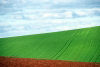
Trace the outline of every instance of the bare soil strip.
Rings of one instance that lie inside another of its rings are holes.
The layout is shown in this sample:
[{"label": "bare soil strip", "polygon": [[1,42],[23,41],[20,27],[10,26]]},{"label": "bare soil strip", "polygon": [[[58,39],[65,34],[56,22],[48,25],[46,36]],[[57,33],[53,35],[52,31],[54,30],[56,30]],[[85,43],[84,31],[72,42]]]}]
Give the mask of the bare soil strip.
[{"label": "bare soil strip", "polygon": [[4,57],[0,57],[0,67],[100,67],[100,63],[86,62],[73,62],[69,61],[57,60],[41,60],[37,59],[25,58],[18,58]]}]

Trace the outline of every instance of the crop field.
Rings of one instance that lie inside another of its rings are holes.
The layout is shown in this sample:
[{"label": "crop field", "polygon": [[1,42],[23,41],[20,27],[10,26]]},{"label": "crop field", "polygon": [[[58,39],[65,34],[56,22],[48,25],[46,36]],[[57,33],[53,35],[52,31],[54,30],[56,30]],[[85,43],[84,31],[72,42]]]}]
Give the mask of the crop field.
[{"label": "crop field", "polygon": [[21,58],[36,58],[40,59],[57,60],[65,60],[81,62],[100,62],[100,26],[96,26],[98,27],[94,27],[81,29],[66,31],[57,32],[41,34],[32,35],[22,36],[14,37],[4,38],[0,38],[0,56],[11,56]]}]

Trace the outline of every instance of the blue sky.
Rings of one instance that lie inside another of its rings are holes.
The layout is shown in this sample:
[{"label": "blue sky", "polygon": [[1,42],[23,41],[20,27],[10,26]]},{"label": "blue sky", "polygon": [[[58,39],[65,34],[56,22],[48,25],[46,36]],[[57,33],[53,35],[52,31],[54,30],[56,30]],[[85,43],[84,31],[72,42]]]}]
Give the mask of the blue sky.
[{"label": "blue sky", "polygon": [[67,30],[69,30],[83,28],[96,26],[100,26],[100,0],[0,0],[0,38],[12,36],[19,36],[32,34],[36,34],[52,32]]}]

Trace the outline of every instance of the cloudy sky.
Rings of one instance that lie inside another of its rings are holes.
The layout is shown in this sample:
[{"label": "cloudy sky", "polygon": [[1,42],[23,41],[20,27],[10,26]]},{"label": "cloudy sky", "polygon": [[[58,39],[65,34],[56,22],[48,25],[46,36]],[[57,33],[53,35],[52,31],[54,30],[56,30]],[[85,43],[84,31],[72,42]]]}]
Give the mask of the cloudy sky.
[{"label": "cloudy sky", "polygon": [[36,34],[52,32],[67,30],[71,30],[76,29],[90,27],[96,26],[100,26],[100,0],[0,0],[0,38],[14,36],[19,36],[32,34]]}]

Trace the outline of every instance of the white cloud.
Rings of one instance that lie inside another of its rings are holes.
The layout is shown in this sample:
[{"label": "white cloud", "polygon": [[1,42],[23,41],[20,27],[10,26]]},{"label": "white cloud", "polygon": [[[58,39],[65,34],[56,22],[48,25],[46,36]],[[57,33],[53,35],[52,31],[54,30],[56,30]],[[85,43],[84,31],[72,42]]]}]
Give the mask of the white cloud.
[{"label": "white cloud", "polygon": [[3,5],[4,4],[7,4],[8,2],[8,0],[2,0]]},{"label": "white cloud", "polygon": [[64,13],[66,18],[72,18],[74,16],[71,14],[74,14],[70,11],[68,11]]},{"label": "white cloud", "polygon": [[42,17],[45,18],[61,18],[61,14],[59,13],[44,13]]},{"label": "white cloud", "polygon": [[53,0],[53,3],[57,4],[62,3],[70,3],[78,1],[76,0]]},{"label": "white cloud", "polygon": [[45,13],[43,16],[43,17],[47,17],[58,16],[55,14]]},{"label": "white cloud", "polygon": [[[0,16],[1,20],[0,18],[0,27],[3,31],[4,32],[0,31],[1,32],[3,33],[0,33],[0,37],[15,36],[30,34],[37,34],[41,33],[52,32],[66,30],[81,28],[95,26],[99,25],[100,27],[100,16],[97,16],[94,14],[95,12],[100,10],[100,9],[69,9],[71,10],[65,9],[56,9],[52,10],[54,9],[51,10],[47,9],[43,10],[39,9],[37,10],[29,9],[29,12],[27,9],[23,11],[19,11],[17,12],[11,13],[4,15],[1,16],[0,14]],[[75,17],[76,15],[79,17],[74,18],[74,13],[76,14]],[[80,17],[83,16],[85,17]],[[14,33],[16,34],[13,34]]]},{"label": "white cloud", "polygon": [[80,11],[75,11],[76,14],[80,16],[84,16],[88,15],[88,13],[84,11],[82,11],[78,10]]},{"label": "white cloud", "polygon": [[67,26],[59,26],[61,27],[56,27],[56,30],[61,30],[59,31],[66,30],[71,30],[71,28]]}]

